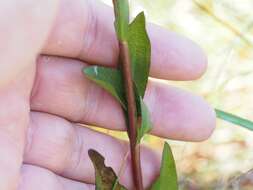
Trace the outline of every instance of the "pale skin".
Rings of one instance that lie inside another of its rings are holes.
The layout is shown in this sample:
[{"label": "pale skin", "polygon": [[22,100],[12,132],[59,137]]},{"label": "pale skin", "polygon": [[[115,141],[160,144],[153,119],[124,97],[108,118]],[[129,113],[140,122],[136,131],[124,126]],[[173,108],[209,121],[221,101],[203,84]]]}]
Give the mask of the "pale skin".
[{"label": "pale skin", "polygon": [[[128,144],[105,134],[99,133],[82,126],[76,123],[93,125],[104,128],[118,130],[125,130],[124,119],[120,106],[111,96],[84,77],[81,71],[84,66],[95,65],[115,66],[118,55],[118,47],[113,25],[113,13],[111,8],[93,0],[36,0],[0,0],[0,7],[0,135],[0,189],[17,190],[77,190],[94,189],[94,170],[87,153],[88,148],[95,149],[106,157],[106,163],[114,168],[118,172],[122,161],[128,149]],[[207,139],[211,134],[215,126],[215,113],[202,98],[157,80],[150,79],[145,97],[145,101],[149,108],[154,126],[153,135],[179,140],[192,141],[201,141]],[[150,24],[148,28],[152,44],[152,61],[150,76],[154,78],[168,80],[193,80],[199,78],[206,70],[207,60],[202,50],[190,40],[171,32]],[[159,175],[160,156],[145,146],[142,150],[142,164],[145,188]],[[124,173],[121,178],[120,182],[131,190],[132,186],[131,173],[128,159]]]}]

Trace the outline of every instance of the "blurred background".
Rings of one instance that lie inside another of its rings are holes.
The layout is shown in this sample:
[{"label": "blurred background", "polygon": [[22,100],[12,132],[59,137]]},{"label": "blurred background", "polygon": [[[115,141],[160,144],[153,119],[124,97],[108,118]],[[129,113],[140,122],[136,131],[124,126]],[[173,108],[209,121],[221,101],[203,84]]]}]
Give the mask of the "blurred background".
[{"label": "blurred background", "polygon": [[[172,84],[189,90],[204,97],[213,107],[221,109],[251,120],[253,120],[253,0],[143,0],[131,0],[131,12],[133,16],[142,10],[145,10],[148,21],[152,22],[179,33],[191,39],[200,45],[206,52],[208,56],[209,65],[207,72],[200,80],[191,82],[173,82]],[[217,119],[217,127],[211,138],[207,141],[200,143],[195,143],[172,141],[168,141],[172,147],[176,162],[180,181],[180,189],[185,190],[202,190],[229,189],[242,190],[253,189],[253,132]],[[150,136],[145,137],[145,143],[158,150],[162,150],[164,140]],[[125,139],[125,134],[108,131],[106,132]],[[110,0],[104,0],[105,2],[110,4]]]}]

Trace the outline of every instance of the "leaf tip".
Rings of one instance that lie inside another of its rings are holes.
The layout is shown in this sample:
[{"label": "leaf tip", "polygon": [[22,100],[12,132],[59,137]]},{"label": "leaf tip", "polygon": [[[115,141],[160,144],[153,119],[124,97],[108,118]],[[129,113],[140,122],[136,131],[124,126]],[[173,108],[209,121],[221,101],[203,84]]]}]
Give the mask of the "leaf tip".
[{"label": "leaf tip", "polygon": [[89,70],[91,69],[88,67],[84,67],[82,70],[83,74],[87,75]]},{"label": "leaf tip", "polygon": [[138,19],[142,20],[142,21],[145,26],[145,20],[146,20],[144,11],[140,12],[136,17],[136,19]]},{"label": "leaf tip", "polygon": [[94,157],[94,156],[96,153],[96,151],[92,149],[89,149],[88,152],[88,154],[90,158]]},{"label": "leaf tip", "polygon": [[97,151],[93,149],[89,149],[88,152],[88,154],[91,160],[93,161],[98,159],[103,160],[104,160],[103,156],[97,152]]}]

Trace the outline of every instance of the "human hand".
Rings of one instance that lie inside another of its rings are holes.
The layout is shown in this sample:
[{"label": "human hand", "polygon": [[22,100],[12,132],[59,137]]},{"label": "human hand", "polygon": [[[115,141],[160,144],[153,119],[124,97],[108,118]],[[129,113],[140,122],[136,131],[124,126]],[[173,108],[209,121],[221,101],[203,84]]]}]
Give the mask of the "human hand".
[{"label": "human hand", "polygon": [[[84,77],[82,73],[82,68],[90,64],[96,64],[108,66],[115,66],[118,54],[118,48],[113,26],[113,13],[111,8],[93,0],[63,0],[59,2],[50,0],[37,1],[29,0],[24,1],[12,0],[3,2],[0,8],[1,21],[0,36],[1,41],[0,50],[0,146],[1,153],[0,162],[0,189],[39,190],[56,190],[60,189],[73,190],[94,189],[94,170],[87,153],[89,148],[93,148],[105,156],[107,165],[112,166],[117,173],[128,150],[128,144],[105,134],[100,133],[84,127],[76,123],[86,124],[114,130],[121,130],[125,128],[123,114],[119,105],[109,94]],[[213,111],[201,98],[157,80],[150,80],[145,98],[146,103],[149,108],[154,126],[153,135],[179,140],[198,141],[208,138],[215,125],[215,116]],[[201,76],[206,68],[206,58],[202,51],[192,42],[173,33],[150,24],[148,28],[152,45],[152,54],[151,77],[168,80],[192,80]],[[159,173],[160,159],[158,155],[148,148],[142,147],[142,165],[145,186],[149,186]],[[132,185],[130,163],[127,159],[125,171],[121,178],[121,183],[131,189]]]}]

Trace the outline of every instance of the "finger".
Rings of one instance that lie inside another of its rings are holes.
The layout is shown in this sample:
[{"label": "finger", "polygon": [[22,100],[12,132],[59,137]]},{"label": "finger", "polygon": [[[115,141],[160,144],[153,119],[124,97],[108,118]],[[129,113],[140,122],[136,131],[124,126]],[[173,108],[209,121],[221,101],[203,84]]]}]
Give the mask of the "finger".
[{"label": "finger", "polygon": [[11,81],[20,73],[27,69],[29,65],[33,64],[37,53],[38,53],[42,46],[46,38],[52,23],[54,17],[56,12],[57,0],[48,0],[40,1],[26,0],[25,2],[18,0],[7,1],[1,2],[0,11],[0,42],[1,40],[0,47],[0,87],[6,84]]},{"label": "finger", "polygon": [[[106,158],[106,165],[111,166],[115,171],[118,174],[123,162],[125,162],[125,168],[121,175],[120,182],[131,189],[133,185],[131,167],[129,158],[125,159],[130,146],[125,142],[118,140],[114,138],[87,128],[72,124],[66,120],[59,117],[43,113],[32,113],[30,118],[32,118],[29,130],[28,142],[24,156],[25,160],[25,163],[36,165],[47,168],[64,177],[88,183],[94,183],[94,171],[93,166],[88,156],[88,149],[95,149]],[[160,159],[157,154],[142,146],[142,154],[141,158],[143,167],[144,183],[147,188],[159,173]]]},{"label": "finger", "polygon": [[[45,54],[62,56],[81,59],[89,63],[94,63],[109,66],[115,66],[118,58],[118,44],[117,42],[113,24],[114,18],[112,8],[97,1],[93,0],[77,0],[75,1],[63,0],[53,29],[48,41],[43,51]],[[174,33],[150,24],[148,27],[148,32],[150,36],[152,45],[151,66],[151,76],[158,78],[176,80],[190,80],[195,79],[202,75],[206,68],[207,60],[202,50],[195,44],[191,41]]]},{"label": "finger", "polygon": [[22,177],[19,185],[18,190],[47,190],[62,190],[60,189],[69,190],[93,190],[95,189],[94,185],[91,185],[82,183],[72,180],[64,178],[55,174],[51,171],[40,167],[31,165],[28,165],[24,164],[21,170],[21,175]]},{"label": "finger", "polygon": [[[124,116],[118,103],[106,92],[84,77],[81,71],[84,64],[74,60],[50,57],[45,57],[39,60],[38,66],[37,77],[31,100],[31,106],[33,110],[42,111],[58,115],[66,118],[74,122],[84,123],[112,129],[125,129]],[[213,111],[202,98],[193,95],[189,93],[175,88],[160,82],[150,80],[145,98],[145,101],[151,113],[151,119],[154,125],[153,134],[164,137],[181,140],[192,140],[194,141],[203,140],[209,137],[215,125],[215,116]]]}]

